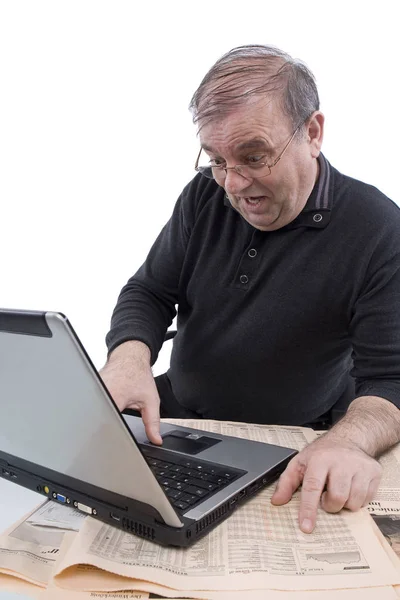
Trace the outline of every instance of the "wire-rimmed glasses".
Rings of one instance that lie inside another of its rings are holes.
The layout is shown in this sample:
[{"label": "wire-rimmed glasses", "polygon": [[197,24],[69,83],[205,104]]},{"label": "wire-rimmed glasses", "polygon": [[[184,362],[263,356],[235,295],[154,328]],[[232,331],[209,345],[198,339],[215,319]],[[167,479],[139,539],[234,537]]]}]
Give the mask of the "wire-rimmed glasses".
[{"label": "wire-rimmed glasses", "polygon": [[261,178],[269,176],[273,167],[279,162],[295,136],[300,127],[300,124],[294,131],[290,138],[280,153],[270,165],[264,160],[266,155],[261,155],[258,160],[252,163],[244,164],[239,164],[227,168],[226,163],[222,162],[219,164],[211,164],[217,160],[211,158],[208,165],[198,165],[203,148],[200,149],[195,165],[195,170],[210,179],[220,179],[224,178],[229,170],[235,170],[238,174],[247,179]]}]

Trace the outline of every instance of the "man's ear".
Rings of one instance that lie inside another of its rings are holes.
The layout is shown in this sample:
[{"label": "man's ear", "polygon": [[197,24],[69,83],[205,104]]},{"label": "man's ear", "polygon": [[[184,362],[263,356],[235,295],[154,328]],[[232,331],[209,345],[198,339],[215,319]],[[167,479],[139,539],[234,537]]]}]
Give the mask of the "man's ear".
[{"label": "man's ear", "polygon": [[320,152],[322,144],[323,138],[324,128],[324,124],[325,118],[322,112],[318,111],[315,111],[308,120],[307,125],[307,139],[310,146],[311,153],[313,158],[317,158]]}]

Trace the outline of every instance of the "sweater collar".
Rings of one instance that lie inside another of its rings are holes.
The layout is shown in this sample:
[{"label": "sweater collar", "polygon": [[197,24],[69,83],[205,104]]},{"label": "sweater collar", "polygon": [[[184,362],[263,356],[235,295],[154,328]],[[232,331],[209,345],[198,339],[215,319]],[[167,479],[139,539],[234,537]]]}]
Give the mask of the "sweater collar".
[{"label": "sweater collar", "polygon": [[319,176],[309,197],[305,206],[299,215],[290,223],[282,229],[294,229],[300,227],[308,227],[321,229],[326,227],[330,222],[333,197],[333,185],[332,168],[324,155],[322,153],[318,156],[319,170]]}]

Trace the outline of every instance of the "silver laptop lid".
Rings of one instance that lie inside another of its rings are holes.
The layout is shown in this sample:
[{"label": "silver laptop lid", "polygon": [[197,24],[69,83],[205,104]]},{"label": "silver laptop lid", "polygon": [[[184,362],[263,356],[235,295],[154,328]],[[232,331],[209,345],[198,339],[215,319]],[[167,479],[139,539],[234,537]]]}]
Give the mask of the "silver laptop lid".
[{"label": "silver laptop lid", "polygon": [[183,525],[154,477],[121,417],[117,408],[109,397],[84,351],[79,344],[66,318],[61,313],[0,310],[0,449],[9,454],[74,478],[151,505],[157,509],[167,524],[176,527]]}]

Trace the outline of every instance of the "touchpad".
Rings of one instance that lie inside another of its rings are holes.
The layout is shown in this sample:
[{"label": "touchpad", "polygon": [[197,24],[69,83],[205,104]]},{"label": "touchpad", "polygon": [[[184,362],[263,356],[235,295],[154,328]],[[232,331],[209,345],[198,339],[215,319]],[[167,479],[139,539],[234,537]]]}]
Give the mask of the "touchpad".
[{"label": "touchpad", "polygon": [[176,430],[168,433],[163,437],[163,448],[177,451],[191,455],[194,455],[215,445],[221,442],[221,440],[204,436],[200,434],[193,433]]}]

